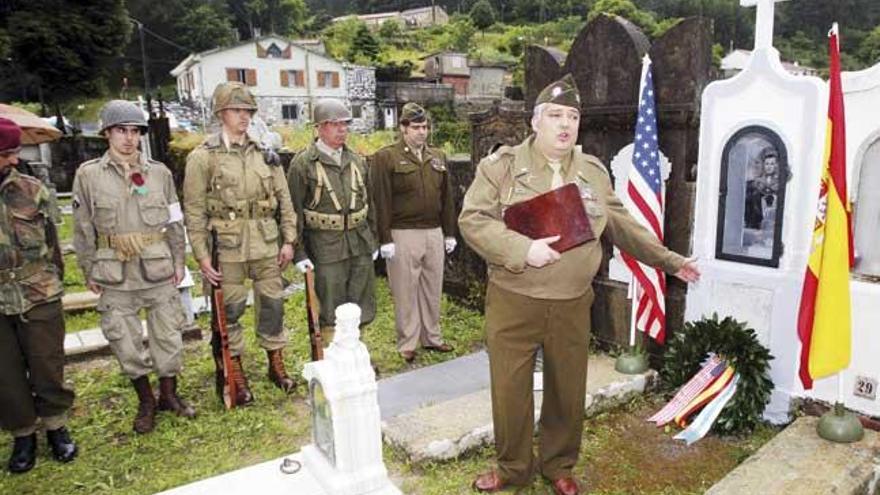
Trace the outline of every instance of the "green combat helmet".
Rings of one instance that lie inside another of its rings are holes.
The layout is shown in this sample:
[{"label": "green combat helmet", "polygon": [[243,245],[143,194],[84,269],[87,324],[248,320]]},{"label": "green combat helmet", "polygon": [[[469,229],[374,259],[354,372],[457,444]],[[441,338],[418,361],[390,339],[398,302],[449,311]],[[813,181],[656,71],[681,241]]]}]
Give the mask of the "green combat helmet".
[{"label": "green combat helmet", "polygon": [[323,99],[318,101],[315,105],[313,113],[313,120],[316,125],[329,121],[333,121],[350,122],[352,119],[352,115],[348,108],[343,103],[338,100],[332,99]]},{"label": "green combat helmet", "polygon": [[239,82],[226,82],[218,85],[215,89],[212,98],[212,105],[215,116],[224,109],[242,109],[249,110],[254,112],[258,109],[254,98],[245,85]]},{"label": "green combat helmet", "polygon": [[103,134],[108,129],[115,126],[125,125],[136,126],[140,128],[142,133],[146,132],[148,128],[144,113],[138,106],[131,102],[123,100],[111,100],[104,105],[100,112],[100,129],[99,134]]}]

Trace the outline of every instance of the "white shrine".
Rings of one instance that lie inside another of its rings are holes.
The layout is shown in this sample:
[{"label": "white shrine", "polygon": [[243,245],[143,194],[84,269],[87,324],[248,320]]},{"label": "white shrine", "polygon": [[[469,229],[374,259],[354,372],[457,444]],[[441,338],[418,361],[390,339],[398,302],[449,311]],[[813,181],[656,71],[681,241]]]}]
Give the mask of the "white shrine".
[{"label": "white shrine", "polygon": [[[704,278],[688,288],[685,318],[690,322],[717,312],[721,317],[731,316],[755,329],[762,344],[768,347],[775,358],[771,363],[771,378],[776,386],[764,416],[775,423],[788,421],[792,396],[808,396],[834,403],[837,397],[837,378],[817,380],[812,391],[804,391],[797,376],[800,348],[796,325],[802,287],[816,213],[820,174],[823,165],[828,99],[827,84],[815,77],[793,76],[784,69],[772,41],[775,3],[784,0],[740,0],[741,6],[757,6],[756,44],[746,69],[733,78],[710,83],[703,92],[693,248]],[[873,224],[874,242],[861,241],[868,251],[875,249],[880,201],[877,190],[880,185],[880,122],[876,118],[880,104],[880,68],[845,76],[849,182],[851,194],[858,187],[852,176],[855,168],[875,186],[864,197]],[[880,414],[878,402],[853,395],[857,376],[878,379],[880,364],[875,355],[880,346],[880,335],[876,330],[880,322],[880,284],[853,279],[853,360],[842,379],[846,407],[873,415]],[[880,276],[879,252],[871,251],[864,269]]]},{"label": "white shrine", "polygon": [[323,360],[307,363],[302,374],[308,382],[312,421],[312,442],[297,453],[173,489],[158,495],[199,495],[207,493],[221,493],[227,495],[398,495],[402,493],[389,479],[382,457],[382,441],[376,379],[366,346],[360,341],[360,308],[354,304],[344,304],[336,309],[335,336]]}]

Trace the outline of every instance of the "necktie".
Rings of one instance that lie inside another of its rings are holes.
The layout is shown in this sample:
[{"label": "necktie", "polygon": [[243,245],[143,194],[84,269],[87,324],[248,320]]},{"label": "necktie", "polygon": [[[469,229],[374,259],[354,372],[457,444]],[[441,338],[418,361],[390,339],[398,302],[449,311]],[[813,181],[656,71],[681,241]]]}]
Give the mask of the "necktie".
[{"label": "necktie", "polygon": [[561,166],[561,162],[557,161],[547,161],[553,172],[551,183],[551,188],[554,189],[561,187],[563,184],[563,179],[560,173]]}]

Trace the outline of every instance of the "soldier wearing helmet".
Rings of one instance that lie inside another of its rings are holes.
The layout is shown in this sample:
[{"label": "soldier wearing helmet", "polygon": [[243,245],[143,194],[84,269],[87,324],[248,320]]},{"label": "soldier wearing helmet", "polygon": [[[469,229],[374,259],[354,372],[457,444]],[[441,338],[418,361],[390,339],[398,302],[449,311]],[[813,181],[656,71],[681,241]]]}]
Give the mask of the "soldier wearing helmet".
[{"label": "soldier wearing helmet", "polygon": [[[294,391],[295,383],[286,372],[282,353],[288,339],[283,326],[282,271],[293,258],[293,246],[297,238],[296,221],[283,171],[277,162],[267,163],[259,143],[248,135],[247,130],[257,106],[254,98],[243,83],[229,82],[218,85],[213,94],[213,110],[221,125],[220,131],[211,135],[188,156],[184,184],[184,201],[187,228],[193,252],[204,278],[214,285],[223,286],[232,360],[232,373],[237,384],[236,405],[246,405],[254,400],[242,367],[241,358],[244,348],[242,327],[239,321],[245,310],[248,290],[244,283],[246,278],[252,279],[258,314],[257,336],[259,344],[267,353],[269,379],[286,393]],[[211,231],[216,231],[220,270],[215,270],[211,265]]]},{"label": "soldier wearing helmet", "polygon": [[[185,320],[177,285],[183,279],[185,242],[181,209],[170,170],[163,163],[146,158],[139,148],[141,136],[149,129],[143,111],[132,102],[113,99],[101,109],[101,132],[108,141],[109,149],[101,158],[83,163],[77,170],[73,184],[74,244],[78,261],[90,290],[100,295],[97,308],[101,315],[101,328],[121,366],[122,371],[131,381],[140,402],[132,428],[139,434],[154,430],[156,410],[167,410],[189,419],[195,416],[195,410],[177,395],[177,380],[182,364],[182,330]],[[139,312],[146,309],[149,348],[144,347]],[[159,398],[157,404],[149,379],[151,370],[158,376]]]},{"label": "soldier wearing helmet", "polygon": [[54,458],[60,462],[72,462],[78,451],[65,426],[67,413],[74,399],[74,393],[64,385],[64,348],[65,332],[61,300],[62,292],[63,264],[55,228],[49,213],[50,192],[38,179],[22,174],[16,170],[22,130],[11,120],[0,118],[0,237],[0,356],[0,374],[2,381],[0,388],[0,426],[15,438],[7,468],[14,473],[23,473],[33,468],[36,462],[37,418],[41,419]]},{"label": "soldier wearing helmet", "polygon": [[297,155],[290,166],[287,177],[303,241],[297,248],[294,258],[299,271],[315,270],[316,293],[321,303],[320,324],[327,343],[332,340],[334,311],[337,306],[349,302],[357,303],[362,308],[362,324],[369,324],[375,315],[373,258],[376,250],[374,231],[375,226],[369,171],[363,159],[346,146],[348,127],[352,117],[347,107],[338,100],[322,99],[315,105],[313,118],[317,131],[317,139],[306,149]]}]

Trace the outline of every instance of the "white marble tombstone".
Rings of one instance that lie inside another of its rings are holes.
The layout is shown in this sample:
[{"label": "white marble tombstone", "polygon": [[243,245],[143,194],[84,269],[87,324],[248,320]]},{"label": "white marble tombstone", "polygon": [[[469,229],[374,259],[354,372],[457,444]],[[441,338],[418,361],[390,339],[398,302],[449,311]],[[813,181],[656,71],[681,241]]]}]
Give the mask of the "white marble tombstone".
[{"label": "white marble tombstone", "polygon": [[357,305],[348,303],[337,308],[334,340],[326,351],[323,360],[307,363],[302,374],[308,382],[312,409],[313,442],[302,449],[303,467],[317,480],[327,495],[394,495],[402,493],[390,482],[382,457],[382,446],[377,386],[368,351],[360,339],[359,327],[361,311]]},{"label": "white marble tombstone", "polygon": [[[617,195],[630,213],[638,210],[626,193],[626,189],[630,170],[632,168],[633,144],[631,143],[622,148],[611,160],[611,169],[614,181],[614,189]],[[625,264],[618,248],[614,246],[613,251],[613,256],[609,263],[609,278],[620,282],[629,283],[631,278],[631,272]],[[670,160],[660,151],[660,161],[662,184],[661,196],[664,200],[665,206],[666,185],[671,169]]]},{"label": "white marble tombstone", "polygon": [[796,331],[797,314],[815,213],[823,151],[827,104],[827,88],[819,78],[789,75],[781,65],[778,52],[772,44],[774,0],[740,0],[742,6],[757,6],[756,44],[746,68],[735,77],[710,83],[703,92],[693,248],[703,272],[703,280],[688,287],[685,318],[690,322],[715,313],[748,322],[776,358],[771,362],[771,377],[776,387],[764,415],[773,422],[787,421],[791,395],[803,393],[797,375],[799,344]]},{"label": "white marble tombstone", "polygon": [[[868,69],[842,74],[846,123],[848,191],[853,204],[853,225],[856,260],[851,283],[852,307],[852,336],[853,346],[850,367],[842,373],[845,404],[848,408],[874,416],[880,415],[880,403],[877,399],[876,385],[880,377],[880,360],[877,355],[880,348],[880,261],[880,168],[880,92],[880,63]],[[817,380],[808,396],[829,402],[837,400],[837,379]],[[871,386],[859,380],[859,376],[873,380],[874,399],[853,394],[857,387],[869,393]],[[845,26],[843,26],[842,43],[846,46]]]}]

